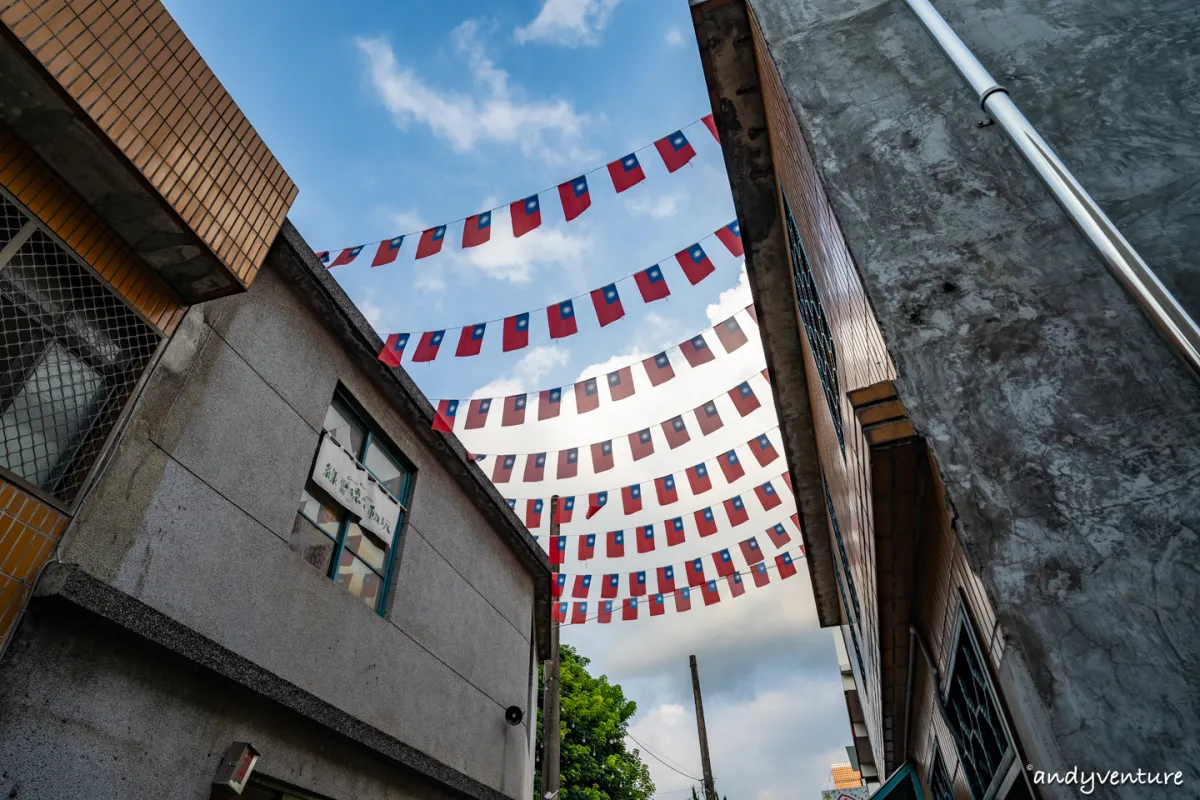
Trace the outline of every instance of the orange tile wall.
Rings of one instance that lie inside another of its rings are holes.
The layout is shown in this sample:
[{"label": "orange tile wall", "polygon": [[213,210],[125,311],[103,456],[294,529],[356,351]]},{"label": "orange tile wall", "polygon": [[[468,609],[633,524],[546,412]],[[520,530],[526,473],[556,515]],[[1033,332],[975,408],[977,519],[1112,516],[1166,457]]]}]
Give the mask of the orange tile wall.
[{"label": "orange tile wall", "polygon": [[56,509],[26,493],[0,478],[0,650],[13,630],[18,613],[32,591],[33,581],[38,571],[51,557],[55,547],[67,525],[68,518]]},{"label": "orange tile wall", "polygon": [[252,281],[296,196],[297,188],[159,0],[0,0],[0,19],[22,43],[219,259],[247,286]]}]

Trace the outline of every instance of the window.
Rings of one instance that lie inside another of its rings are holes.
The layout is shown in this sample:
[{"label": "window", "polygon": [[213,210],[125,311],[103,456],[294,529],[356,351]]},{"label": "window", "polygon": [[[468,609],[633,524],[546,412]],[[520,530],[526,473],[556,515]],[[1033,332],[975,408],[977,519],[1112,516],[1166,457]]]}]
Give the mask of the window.
[{"label": "window", "polygon": [[[394,553],[407,507],[413,469],[390,450],[343,398],[336,396],[326,415],[316,464],[302,491],[288,546],[313,566],[382,616],[394,567]],[[327,476],[320,456],[331,452],[339,465]],[[372,501],[366,497],[371,491],[378,493]],[[332,486],[336,486],[340,499],[334,497]],[[342,472],[352,472],[350,483]],[[389,509],[375,515],[374,508]]]},{"label": "window", "polygon": [[934,758],[930,769],[929,778],[930,793],[932,800],[955,800],[952,783],[944,762],[941,756],[940,748],[935,742],[934,749]]},{"label": "window", "polygon": [[0,193],[0,414],[0,469],[69,506],[76,498],[90,470],[161,341],[160,334],[133,311],[96,276],[5,195]]},{"label": "window", "polygon": [[800,237],[786,194],[783,194],[784,211],[792,268],[800,314],[814,359],[835,432],[844,458],[845,448],[843,422],[840,397],[837,357],[829,324],[815,282],[803,243]]},{"label": "window", "polygon": [[[823,476],[824,495],[828,514],[840,555],[841,569],[835,568],[835,574],[842,603],[846,610],[852,642],[859,667],[860,674],[865,680],[866,674],[858,637],[861,631],[861,609],[838,521],[827,482]],[[846,584],[848,584],[850,602],[847,598]],[[851,619],[851,611],[855,612]]]}]

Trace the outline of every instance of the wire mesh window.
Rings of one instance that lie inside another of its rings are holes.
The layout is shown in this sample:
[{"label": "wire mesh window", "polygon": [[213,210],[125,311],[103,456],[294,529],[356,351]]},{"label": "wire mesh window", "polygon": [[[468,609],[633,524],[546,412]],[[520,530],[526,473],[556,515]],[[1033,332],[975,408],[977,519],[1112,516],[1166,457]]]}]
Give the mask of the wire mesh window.
[{"label": "wire mesh window", "polygon": [[933,762],[930,769],[929,778],[929,784],[931,800],[955,800],[953,788],[949,774],[941,754],[940,749],[935,743]]},{"label": "wire mesh window", "polygon": [[833,425],[843,456],[845,452],[844,432],[840,396],[837,356],[830,327],[815,282],[809,261],[786,195],[782,194],[791,262],[800,314],[814,359]]},{"label": "wire mesh window", "polygon": [[[866,673],[858,637],[861,630],[861,609],[838,521],[827,482],[823,476],[824,495],[828,514],[840,555],[841,569],[835,569],[835,576],[843,605],[846,609],[848,618],[852,610],[854,614],[849,626],[853,646],[861,675],[865,678]],[[849,587],[849,600],[847,596],[847,583]]]},{"label": "wire mesh window", "polygon": [[0,194],[0,417],[0,467],[63,502],[73,502],[160,341],[159,333],[134,313],[107,286],[4,195]]}]

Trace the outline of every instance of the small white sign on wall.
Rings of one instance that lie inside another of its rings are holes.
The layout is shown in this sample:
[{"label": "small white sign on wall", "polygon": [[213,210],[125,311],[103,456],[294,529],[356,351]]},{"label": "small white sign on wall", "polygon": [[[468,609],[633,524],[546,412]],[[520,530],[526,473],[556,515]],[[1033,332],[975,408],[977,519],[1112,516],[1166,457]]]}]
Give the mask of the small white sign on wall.
[{"label": "small white sign on wall", "polygon": [[390,547],[400,512],[400,504],[389,493],[378,484],[350,453],[344,450],[328,433],[323,433],[312,477],[315,482],[324,489],[349,512],[357,516],[361,527],[377,535]]}]

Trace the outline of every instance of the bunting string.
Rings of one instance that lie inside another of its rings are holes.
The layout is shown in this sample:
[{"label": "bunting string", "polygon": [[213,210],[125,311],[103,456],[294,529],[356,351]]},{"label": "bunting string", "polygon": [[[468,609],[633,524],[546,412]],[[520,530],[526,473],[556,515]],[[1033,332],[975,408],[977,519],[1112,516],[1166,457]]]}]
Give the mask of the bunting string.
[{"label": "bunting string", "polygon": [[607,169],[616,193],[622,193],[646,179],[638,154],[653,147],[657,150],[668,172],[673,173],[689,163],[697,155],[684,131],[703,123],[715,139],[719,140],[712,113],[685,125],[674,132],[608,163],[589,170],[575,177],[517,200],[420,231],[411,231],[376,242],[317,252],[318,258],[329,268],[350,265],[368,246],[375,246],[375,253],[370,266],[377,267],[395,262],[405,239],[420,235],[414,258],[421,259],[441,252],[449,226],[463,223],[462,245],[464,249],[485,244],[490,240],[494,212],[509,207],[514,237],[520,237],[542,225],[542,208],[541,195],[557,191],[567,223],[576,219],[592,205],[588,177]]}]

